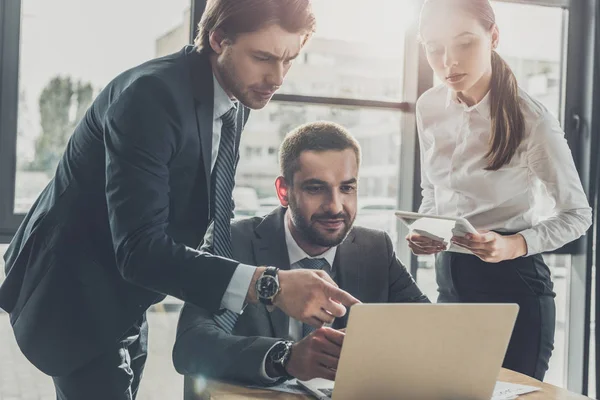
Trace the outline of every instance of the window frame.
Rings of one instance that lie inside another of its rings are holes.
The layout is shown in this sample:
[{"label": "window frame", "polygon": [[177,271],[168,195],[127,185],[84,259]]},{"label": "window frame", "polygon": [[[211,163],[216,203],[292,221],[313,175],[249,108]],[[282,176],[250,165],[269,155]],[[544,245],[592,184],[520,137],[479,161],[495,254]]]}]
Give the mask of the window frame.
[{"label": "window frame", "polygon": [[[597,207],[599,169],[592,148],[600,148],[600,72],[593,73],[600,61],[599,44],[594,39],[594,30],[600,22],[599,0],[498,0],[503,2],[560,7],[568,10],[568,24],[565,68],[563,76],[565,132],[585,189],[596,213]],[[403,102],[280,94],[274,96],[273,101],[299,104],[324,105],[393,110],[403,113],[398,132],[402,137],[398,175],[398,209],[416,210],[421,202],[419,152],[414,111],[415,100],[433,84],[433,78],[422,50],[416,42],[416,27],[406,37],[405,56],[404,85]],[[18,106],[19,39],[21,20],[21,0],[0,0],[0,244],[9,242],[25,215],[14,213]],[[590,337],[592,274],[596,258],[600,259],[600,255],[593,250],[594,236],[600,234],[600,224],[595,220],[593,229],[587,236],[562,249],[559,253],[572,255],[572,267],[569,294],[569,327],[567,361],[567,388],[576,392],[587,393]],[[206,0],[190,0],[191,43],[196,33],[196,27],[206,6]],[[417,277],[417,261],[402,241],[398,239],[398,254]],[[600,331],[596,331],[595,341],[600,346]],[[398,237],[402,238],[403,225],[399,224]],[[596,318],[600,317],[600,307],[596,306]],[[598,392],[600,392],[600,379],[597,378]],[[600,276],[595,283],[600,289]],[[410,0],[420,4],[422,0]],[[600,299],[596,295],[596,301],[599,305]]]},{"label": "window frame", "polygon": [[9,242],[24,217],[14,213],[14,203],[16,168],[16,143],[17,139],[18,93],[19,44],[21,0],[0,0],[0,243]]}]

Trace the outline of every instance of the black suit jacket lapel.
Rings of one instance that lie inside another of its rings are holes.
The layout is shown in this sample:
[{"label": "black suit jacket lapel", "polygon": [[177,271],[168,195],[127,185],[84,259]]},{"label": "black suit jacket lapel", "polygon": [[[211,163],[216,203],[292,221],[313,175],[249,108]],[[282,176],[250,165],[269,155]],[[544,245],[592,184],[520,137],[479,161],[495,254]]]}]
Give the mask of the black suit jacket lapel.
[{"label": "black suit jacket lapel", "polygon": [[[253,240],[253,248],[257,265],[262,266],[275,266],[283,270],[289,270],[290,266],[289,257],[285,240],[284,222],[285,208],[280,207],[266,217],[255,229],[255,240]],[[274,333],[276,337],[289,337],[289,317],[283,312],[277,308],[273,312],[268,313]]]},{"label": "black suit jacket lapel", "polygon": [[[365,269],[361,267],[362,261],[362,257],[356,242],[356,238],[352,229],[343,243],[339,245],[334,262],[335,280],[339,287],[348,292],[358,299],[361,297],[361,282],[363,278],[362,274]],[[347,324],[349,313],[348,311],[345,316],[340,318],[336,318],[332,328],[339,329],[344,328]]]},{"label": "black suit jacket lapel", "polygon": [[198,128],[198,132],[200,139],[203,164],[206,182],[210,187],[211,177],[211,166],[212,150],[214,95],[213,78],[212,69],[207,54],[199,54],[192,46],[186,50],[193,87],[194,96],[196,101],[196,113]]}]

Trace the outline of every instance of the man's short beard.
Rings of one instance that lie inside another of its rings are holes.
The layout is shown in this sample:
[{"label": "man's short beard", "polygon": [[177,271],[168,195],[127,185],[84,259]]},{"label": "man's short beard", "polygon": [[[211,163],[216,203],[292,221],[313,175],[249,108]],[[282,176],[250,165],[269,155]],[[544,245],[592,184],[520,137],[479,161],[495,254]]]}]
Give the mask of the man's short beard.
[{"label": "man's short beard", "polygon": [[[342,243],[348,235],[354,221],[351,221],[348,215],[344,213],[336,215],[320,215],[310,221],[306,220],[298,210],[295,201],[291,195],[289,201],[289,210],[291,214],[291,217],[297,232],[301,235],[304,240],[314,245],[324,247],[334,247]],[[321,234],[314,226],[318,219],[326,219],[328,218],[335,219],[344,218],[344,229],[339,234],[334,237],[328,237]]]},{"label": "man's short beard", "polygon": [[240,101],[244,103],[244,98],[243,89],[240,84],[240,80],[238,79],[234,63],[227,49],[225,52],[221,60],[216,63],[219,75],[221,79],[224,90],[230,93]]}]

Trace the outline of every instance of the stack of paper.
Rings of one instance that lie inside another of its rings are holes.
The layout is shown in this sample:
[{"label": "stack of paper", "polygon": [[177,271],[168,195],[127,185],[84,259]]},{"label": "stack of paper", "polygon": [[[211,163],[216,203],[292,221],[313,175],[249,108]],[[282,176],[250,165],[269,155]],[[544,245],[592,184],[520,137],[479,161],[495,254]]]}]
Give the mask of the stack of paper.
[{"label": "stack of paper", "polygon": [[522,385],[505,382],[497,381],[496,385],[493,393],[492,400],[504,400],[515,399],[520,395],[530,393],[541,389],[536,387],[530,386]]},{"label": "stack of paper", "polygon": [[[498,381],[496,384],[491,400],[503,400],[516,399],[518,396],[540,390],[541,388]],[[295,379],[282,384],[268,387],[254,386],[249,387],[264,389],[293,394],[306,394],[302,387],[298,385]]]}]

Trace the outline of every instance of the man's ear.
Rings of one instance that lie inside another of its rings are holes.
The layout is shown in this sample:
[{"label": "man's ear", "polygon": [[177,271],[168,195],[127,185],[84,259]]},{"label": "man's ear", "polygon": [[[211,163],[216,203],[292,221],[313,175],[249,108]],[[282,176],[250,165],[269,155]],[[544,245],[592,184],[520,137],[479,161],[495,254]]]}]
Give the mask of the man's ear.
[{"label": "man's ear", "polygon": [[215,53],[220,55],[224,50],[225,44],[227,44],[228,40],[225,35],[222,29],[218,29],[209,33],[209,42],[212,49]]},{"label": "man's ear", "polygon": [[280,202],[281,206],[286,207],[288,207],[289,203],[289,197],[288,199],[289,191],[289,186],[284,177],[280,176],[276,179],[275,184],[277,196]]}]

